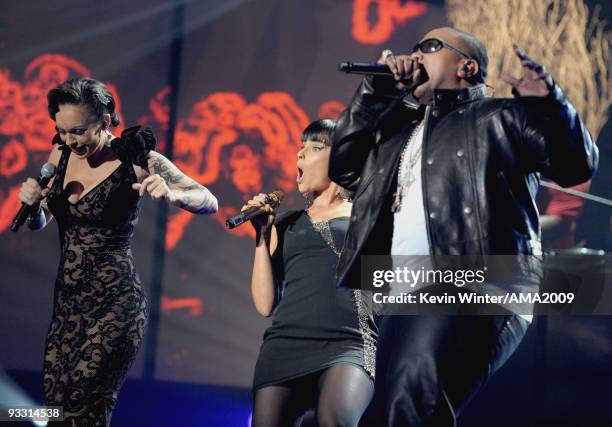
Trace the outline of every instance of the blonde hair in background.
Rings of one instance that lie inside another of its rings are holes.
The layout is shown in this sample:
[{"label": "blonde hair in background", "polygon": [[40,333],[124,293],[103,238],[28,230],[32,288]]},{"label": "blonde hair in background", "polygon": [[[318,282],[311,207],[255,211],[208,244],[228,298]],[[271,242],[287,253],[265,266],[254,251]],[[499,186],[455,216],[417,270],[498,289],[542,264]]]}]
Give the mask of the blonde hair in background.
[{"label": "blonde hair in background", "polygon": [[543,64],[573,103],[595,140],[608,118],[608,109],[612,102],[612,74],[610,68],[611,32],[607,30],[605,21],[599,19],[597,8],[591,16],[583,0],[537,0],[533,1],[517,0],[446,0],[449,23],[455,28],[472,33],[485,44],[489,55],[488,84],[495,88],[495,96],[511,97],[511,88],[499,77],[503,70],[515,76],[521,76],[520,64],[512,48],[513,41],[524,49],[533,60]]}]

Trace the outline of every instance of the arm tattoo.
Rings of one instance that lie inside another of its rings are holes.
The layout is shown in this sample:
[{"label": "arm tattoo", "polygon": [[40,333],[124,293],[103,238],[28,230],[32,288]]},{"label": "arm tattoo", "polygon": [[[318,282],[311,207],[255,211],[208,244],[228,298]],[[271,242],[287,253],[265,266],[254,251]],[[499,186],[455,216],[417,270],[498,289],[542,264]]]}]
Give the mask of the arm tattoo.
[{"label": "arm tattoo", "polygon": [[153,170],[153,173],[160,175],[166,182],[170,186],[179,184],[188,177],[175,167],[169,160],[164,157],[160,155],[149,159],[149,170]]},{"label": "arm tattoo", "polygon": [[200,214],[209,213],[214,213],[218,208],[217,200],[209,190],[186,175],[167,159],[157,152],[149,156],[149,172],[160,175],[165,181],[170,189],[176,196],[176,206],[192,212]]}]

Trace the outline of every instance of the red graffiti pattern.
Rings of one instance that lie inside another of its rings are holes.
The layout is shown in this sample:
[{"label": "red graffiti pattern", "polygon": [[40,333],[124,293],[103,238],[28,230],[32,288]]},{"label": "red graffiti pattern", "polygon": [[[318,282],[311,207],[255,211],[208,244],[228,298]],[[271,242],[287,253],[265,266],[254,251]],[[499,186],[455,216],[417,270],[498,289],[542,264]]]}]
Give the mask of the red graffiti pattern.
[{"label": "red graffiti pattern", "polygon": [[[288,192],[295,188],[295,160],[302,130],[309,122],[308,116],[289,94],[282,92],[261,93],[254,102],[250,103],[236,92],[216,92],[194,104],[187,118],[178,120],[174,140],[174,162],[184,172],[206,186],[214,184],[229,184],[238,191],[238,204],[255,194],[275,187]],[[141,118],[141,123],[154,124],[158,130],[158,135],[163,135],[163,130],[168,128],[168,112],[167,99],[171,89],[167,87],[160,90],[150,101],[151,115]],[[193,215],[179,210],[170,217],[166,239],[166,248],[172,251],[180,240]],[[220,212],[212,217],[224,227],[225,218],[237,212],[235,207],[221,206]],[[240,236],[248,235],[255,236],[251,227],[240,227],[231,233]]]},{"label": "red graffiti pattern", "polygon": [[342,112],[347,108],[346,104],[336,100],[330,100],[332,101],[327,101],[322,104],[319,109],[318,115],[319,119],[330,119],[337,120]]},{"label": "red graffiti pattern", "polygon": [[161,307],[162,311],[166,313],[171,311],[178,310],[186,310],[186,317],[197,317],[202,315],[204,311],[204,304],[201,298],[175,298],[173,299],[166,296],[161,296]]},{"label": "red graffiti pattern", "polygon": [[365,44],[375,45],[387,42],[398,26],[402,26],[408,21],[423,15],[427,13],[428,9],[427,2],[409,0],[405,2],[398,0],[354,0],[353,5],[353,29],[352,33],[354,40],[360,43]]}]

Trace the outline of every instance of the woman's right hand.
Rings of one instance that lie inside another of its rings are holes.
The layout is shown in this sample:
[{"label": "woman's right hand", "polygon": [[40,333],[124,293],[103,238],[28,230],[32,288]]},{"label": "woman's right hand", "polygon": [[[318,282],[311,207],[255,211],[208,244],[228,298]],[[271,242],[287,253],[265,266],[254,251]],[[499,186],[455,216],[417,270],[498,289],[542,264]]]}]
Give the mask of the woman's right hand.
[{"label": "woman's right hand", "polygon": [[49,191],[49,188],[42,189],[38,182],[32,178],[27,178],[26,182],[23,182],[20,190],[18,194],[20,201],[26,204],[31,206],[38,202],[45,197]]},{"label": "woman's right hand", "polygon": [[251,223],[256,231],[268,232],[271,228],[275,218],[276,214],[274,210],[270,205],[265,203],[267,195],[262,192],[251,199],[241,208],[241,212],[242,212],[253,207],[258,207],[264,210],[269,214],[267,215],[259,215],[251,219]]}]

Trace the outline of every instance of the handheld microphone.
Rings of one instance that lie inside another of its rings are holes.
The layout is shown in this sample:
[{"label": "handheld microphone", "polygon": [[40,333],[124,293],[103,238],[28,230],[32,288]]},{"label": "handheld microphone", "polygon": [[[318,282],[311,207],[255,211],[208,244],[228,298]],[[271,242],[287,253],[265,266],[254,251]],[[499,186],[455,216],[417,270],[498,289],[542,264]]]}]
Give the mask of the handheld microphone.
[{"label": "handheld microphone", "polygon": [[393,75],[388,65],[384,64],[371,63],[353,62],[343,62],[338,65],[338,72],[344,72],[348,74],[371,75],[376,75],[387,76],[392,77]]},{"label": "handheld microphone", "polygon": [[[267,214],[261,207],[252,207],[236,215],[231,217],[226,220],[226,226],[228,229],[232,229],[260,215]],[[266,196],[265,203],[270,205],[273,207],[278,207],[281,201],[285,194],[280,190],[276,190]]]},{"label": "handheld microphone", "polygon": [[[38,203],[31,206],[26,204],[22,202],[22,206],[16,215],[10,227],[10,231],[17,232],[20,227],[21,227],[28,217],[30,215],[36,210],[38,209]],[[45,188],[51,179],[55,174],[56,166],[50,163],[47,163],[42,166],[40,174],[37,181],[41,188]]]},{"label": "handheld microphone", "polygon": [[[375,63],[349,62],[343,62],[338,65],[338,71],[348,73],[346,74],[368,75],[394,77],[388,65]],[[413,78],[414,72],[400,80],[407,87],[403,90],[411,90],[417,86],[427,81],[429,77],[425,69],[422,64],[418,64],[418,68],[420,71],[419,80],[414,82]]]}]

